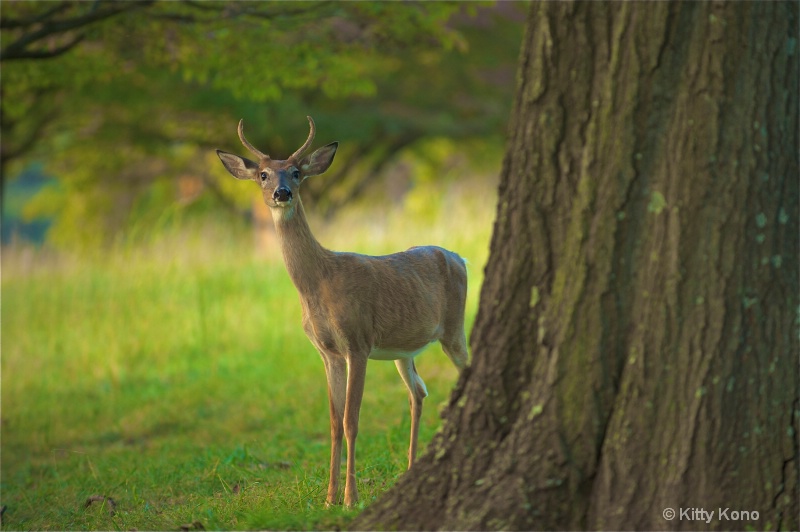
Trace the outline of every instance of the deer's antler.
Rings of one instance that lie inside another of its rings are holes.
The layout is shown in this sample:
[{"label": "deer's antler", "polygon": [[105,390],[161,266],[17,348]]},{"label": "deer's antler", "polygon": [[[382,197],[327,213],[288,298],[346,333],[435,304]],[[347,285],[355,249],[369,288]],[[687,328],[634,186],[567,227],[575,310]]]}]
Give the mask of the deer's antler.
[{"label": "deer's antler", "polygon": [[310,116],[306,116],[309,122],[310,130],[308,137],[304,144],[289,157],[289,159],[297,159],[306,151],[313,141],[315,134],[315,124],[313,120]]},{"label": "deer's antler", "polygon": [[238,126],[238,134],[240,139],[242,143],[246,148],[260,159],[270,159],[270,157],[255,148],[245,137],[243,131],[243,119],[241,119]]}]

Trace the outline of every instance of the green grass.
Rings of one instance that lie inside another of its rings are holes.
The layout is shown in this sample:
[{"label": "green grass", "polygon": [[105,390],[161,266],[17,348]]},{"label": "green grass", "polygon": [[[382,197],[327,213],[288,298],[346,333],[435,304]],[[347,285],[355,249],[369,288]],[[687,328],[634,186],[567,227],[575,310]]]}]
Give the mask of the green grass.
[{"label": "green grass", "polygon": [[[105,256],[93,259],[26,249],[3,250],[2,293],[2,454],[0,458],[0,504],[8,506],[2,520],[5,529],[173,529],[198,521],[207,529],[324,529],[345,527],[356,511],[324,508],[329,450],[327,395],[322,361],[301,330],[299,300],[274,249],[265,256],[253,252],[251,235],[214,224],[172,232],[140,246],[120,246]],[[327,247],[379,254],[419,244],[438,244],[459,252],[469,260],[468,328],[474,319],[490,233],[493,201],[471,190],[463,193],[455,209],[411,219],[401,213],[348,215],[330,227],[312,219],[312,228]],[[405,471],[409,421],[406,392],[392,363],[370,362],[360,426],[357,468],[362,505],[384,492]],[[419,440],[424,447],[440,425],[438,410],[445,403],[458,374],[437,346],[429,349],[416,360],[429,392]],[[93,494],[112,498],[113,514],[108,501],[84,505]]]}]

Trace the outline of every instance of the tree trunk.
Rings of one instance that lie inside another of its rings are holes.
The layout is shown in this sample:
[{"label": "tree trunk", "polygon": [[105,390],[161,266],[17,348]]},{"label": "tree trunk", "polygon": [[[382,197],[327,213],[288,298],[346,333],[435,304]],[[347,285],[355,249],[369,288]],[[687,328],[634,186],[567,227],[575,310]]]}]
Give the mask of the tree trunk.
[{"label": "tree trunk", "polygon": [[798,427],[800,412],[798,365],[798,77],[797,39],[798,3],[533,3],[520,57],[518,89],[500,185],[498,210],[477,320],[471,338],[473,361],[451,397],[443,428],[411,471],[354,522],[355,529],[798,529]]}]

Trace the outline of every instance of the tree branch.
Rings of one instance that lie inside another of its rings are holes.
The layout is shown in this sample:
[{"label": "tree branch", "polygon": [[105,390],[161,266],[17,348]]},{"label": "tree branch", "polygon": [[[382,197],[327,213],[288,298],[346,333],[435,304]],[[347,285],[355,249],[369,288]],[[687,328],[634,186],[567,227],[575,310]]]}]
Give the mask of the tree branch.
[{"label": "tree branch", "polygon": [[85,38],[85,34],[79,34],[66,44],[52,50],[22,50],[18,52],[12,57],[6,57],[4,54],[0,53],[0,60],[42,59],[46,59],[56,57],[67,52],[81,42]]},{"label": "tree branch", "polygon": [[[57,111],[51,110],[40,115],[32,114],[36,117],[30,130],[16,146],[10,147],[8,142],[5,142],[0,145],[0,161],[3,166],[14,159],[21,156],[32,148],[44,129],[57,115]],[[37,89],[33,91],[33,106],[41,111],[41,103],[44,98],[54,92],[51,87]],[[6,113],[2,112],[0,116],[0,123],[4,135],[8,138],[15,129],[18,122],[14,121],[8,121],[6,118]]]},{"label": "tree branch", "polygon": [[[244,15],[262,19],[266,19],[270,20],[284,16],[290,16],[301,15],[313,12],[319,9],[327,7],[333,3],[330,0],[311,4],[306,4],[305,7],[300,7],[292,9],[288,9],[281,11],[271,11],[273,12],[243,9],[240,13]],[[192,2],[194,0],[186,0]]]},{"label": "tree branch", "polygon": [[415,133],[408,133],[391,143],[380,157],[356,182],[342,199],[332,201],[323,209],[323,216],[328,219],[338,210],[348,203],[362,195],[365,191],[368,185],[378,178],[385,167],[402,150],[420,138],[422,136]]},{"label": "tree branch", "polygon": [[155,0],[147,0],[134,2],[113,2],[108,9],[98,8],[100,2],[96,3],[92,10],[84,15],[62,20],[51,20],[54,16],[64,10],[69,4],[63,4],[39,16],[27,20],[28,24],[23,26],[23,21],[9,21],[8,24],[29,28],[42,24],[41,28],[25,33],[0,52],[0,61],[54,57],[67,51],[79,43],[83,36],[74,37],[71,42],[52,51],[44,50],[30,50],[28,47],[49,36],[68,32],[109,18],[130,10],[147,7],[153,4]]},{"label": "tree branch", "polygon": [[42,22],[62,11],[68,8],[70,4],[69,2],[63,2],[55,7],[39,15],[25,19],[10,19],[5,17],[0,20],[0,29],[12,29],[31,26]]},{"label": "tree branch", "polygon": [[327,177],[324,181],[320,180],[320,186],[316,187],[309,187],[308,194],[310,200],[316,202],[327,195],[331,190],[340,184],[356,165],[362,161],[379,143],[379,137],[374,137],[364,144],[359,144],[355,152],[349,158],[345,159],[344,164],[339,167],[337,172]]},{"label": "tree branch", "polygon": [[167,12],[161,13],[154,12],[148,15],[153,18],[168,20],[180,23],[194,23],[215,21],[222,17],[226,18],[249,17],[265,20],[272,20],[283,17],[294,16],[315,12],[332,4],[329,0],[313,3],[304,3],[304,7],[269,11],[249,8],[250,3],[242,2],[219,4],[214,4],[193,0],[183,0],[180,4],[189,7],[207,16],[195,16],[190,14],[174,13]]}]

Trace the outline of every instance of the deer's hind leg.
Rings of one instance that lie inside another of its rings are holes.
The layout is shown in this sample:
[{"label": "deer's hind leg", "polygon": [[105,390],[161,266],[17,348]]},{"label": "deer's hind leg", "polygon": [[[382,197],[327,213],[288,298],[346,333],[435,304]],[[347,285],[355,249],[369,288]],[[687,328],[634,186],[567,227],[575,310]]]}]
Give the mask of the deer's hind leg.
[{"label": "deer's hind leg", "polygon": [[409,392],[409,401],[411,413],[411,430],[408,457],[408,469],[412,466],[416,458],[419,423],[422,411],[423,403],[424,398],[428,395],[426,387],[423,381],[417,372],[413,358],[401,358],[394,361],[399,373]]},{"label": "deer's hind leg", "polygon": [[442,323],[442,333],[439,340],[443,350],[460,372],[466,367],[469,359],[466,335],[464,327],[465,317],[466,289],[466,272],[462,264],[461,268],[462,282],[452,284],[450,288],[454,296],[453,301],[449,303]]},{"label": "deer's hind leg", "polygon": [[440,343],[444,352],[457,368],[461,372],[466,366],[469,358],[465,333],[462,326],[458,331],[440,339]]}]

